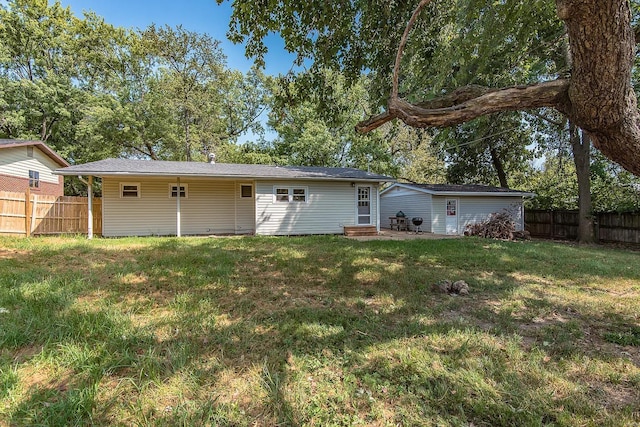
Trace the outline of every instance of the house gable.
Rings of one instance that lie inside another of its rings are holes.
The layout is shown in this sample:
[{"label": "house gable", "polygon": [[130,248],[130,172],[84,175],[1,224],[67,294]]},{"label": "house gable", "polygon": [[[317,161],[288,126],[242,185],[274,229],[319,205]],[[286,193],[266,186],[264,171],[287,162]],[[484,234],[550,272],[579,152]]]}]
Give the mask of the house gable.
[{"label": "house gable", "polygon": [[[0,140],[4,142],[0,146],[0,190],[24,192],[28,189],[41,194],[63,195],[63,178],[52,173],[61,166],[60,161],[54,159],[50,154],[51,149],[43,150],[44,145],[40,143],[19,143],[11,144],[4,140]],[[62,160],[64,165],[68,164]]]}]

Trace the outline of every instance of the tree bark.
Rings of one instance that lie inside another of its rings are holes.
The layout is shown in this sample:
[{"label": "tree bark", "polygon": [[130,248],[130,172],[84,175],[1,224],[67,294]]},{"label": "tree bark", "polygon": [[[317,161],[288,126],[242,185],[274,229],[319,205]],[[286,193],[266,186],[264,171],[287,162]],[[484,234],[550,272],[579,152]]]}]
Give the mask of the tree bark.
[{"label": "tree bark", "polygon": [[411,104],[396,96],[390,96],[386,112],[359,123],[355,128],[361,132],[368,132],[395,118],[399,118],[412,127],[448,127],[472,120],[478,117],[498,112],[552,107],[564,114],[576,125],[588,133],[594,145],[606,156],[634,174],[640,176],[640,115],[635,94],[631,82],[631,72],[635,55],[635,34],[631,26],[631,14],[628,0],[556,0],[558,17],[566,23],[572,68],[570,78],[544,82],[534,85],[482,91],[468,91],[468,96],[442,98],[425,103]]},{"label": "tree bark", "polygon": [[557,107],[565,104],[569,86],[569,80],[562,79],[527,86],[517,86],[499,89],[489,89],[479,90],[477,86],[472,89],[468,87],[461,88],[458,94],[453,93],[444,97],[415,104],[411,104],[399,98],[393,98],[389,100],[388,111],[370,119],[357,124],[356,129],[361,132],[368,132],[395,118],[399,118],[408,125],[419,128],[432,127],[446,127],[461,124],[482,116],[503,111],[513,111],[546,107]]},{"label": "tree bark", "polygon": [[496,171],[500,183],[500,187],[508,188],[507,178],[506,175],[503,164],[497,152],[494,147],[490,145],[489,148],[492,163]]},{"label": "tree bark", "polygon": [[640,175],[640,117],[635,93],[631,84],[631,75],[635,54],[635,35],[631,25],[631,16],[628,0],[557,0],[558,15],[567,25],[572,68],[569,91],[570,102],[566,112],[573,123],[588,133],[594,145],[608,157],[636,175]]},{"label": "tree bark", "polygon": [[579,243],[592,243],[595,241],[594,232],[594,227],[592,211],[592,203],[590,187],[590,150],[591,146],[589,137],[572,123],[569,123],[570,138],[572,149],[578,184],[578,194],[579,216],[578,235],[577,239]]}]

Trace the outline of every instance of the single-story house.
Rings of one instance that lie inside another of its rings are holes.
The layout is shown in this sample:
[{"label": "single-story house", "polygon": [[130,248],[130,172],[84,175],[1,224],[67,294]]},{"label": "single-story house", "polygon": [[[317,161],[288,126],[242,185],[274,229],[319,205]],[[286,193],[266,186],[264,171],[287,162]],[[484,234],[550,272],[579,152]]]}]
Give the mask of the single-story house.
[{"label": "single-story house", "polygon": [[513,213],[518,231],[524,229],[523,197],[534,197],[534,194],[505,188],[477,185],[423,184],[395,183],[380,193],[380,211],[382,228],[390,228],[392,220],[400,210],[407,216],[409,228],[413,217],[423,218],[422,230],[436,234],[462,235],[467,225],[485,220],[490,214],[507,209]]},{"label": "single-story house", "polygon": [[349,227],[363,227],[376,234],[380,226],[379,203],[379,188],[384,182],[393,181],[392,178],[351,168],[295,167],[197,162],[160,161],[128,159],[107,159],[100,161],[67,167],[56,171],[59,175],[88,177],[91,183],[94,177],[102,178],[102,235],[109,236],[243,234],[278,235],[341,234]]},{"label": "single-story house", "polygon": [[61,167],[69,166],[69,163],[43,142],[11,139],[0,139],[0,191],[23,192],[30,191],[35,194],[58,196],[64,195],[64,184],[63,177],[55,175],[52,172]]}]

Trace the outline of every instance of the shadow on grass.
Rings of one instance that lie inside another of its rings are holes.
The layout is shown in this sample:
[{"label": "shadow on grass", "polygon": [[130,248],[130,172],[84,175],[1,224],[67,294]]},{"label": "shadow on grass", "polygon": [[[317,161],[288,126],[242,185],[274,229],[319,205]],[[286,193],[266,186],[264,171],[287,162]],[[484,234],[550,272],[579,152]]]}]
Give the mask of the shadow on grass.
[{"label": "shadow on grass", "polygon": [[[0,369],[17,401],[7,412],[9,424],[66,424],[148,422],[172,424],[246,424],[250,418],[266,424],[294,425],[334,416],[347,424],[359,417],[383,417],[380,407],[399,403],[395,421],[446,420],[502,425],[563,422],[562,410],[585,417],[595,410],[585,385],[574,379],[574,390],[555,400],[539,392],[552,374],[527,372],[552,360],[583,357],[586,348],[576,344],[593,322],[575,313],[593,316],[587,303],[572,301],[573,315],[567,315],[567,304],[540,291],[518,297],[521,307],[505,304],[524,286],[587,284],[605,280],[638,281],[638,271],[626,267],[630,254],[619,251],[605,252],[551,244],[518,244],[477,240],[382,242],[361,243],[334,237],[301,238],[180,239],[142,239],[135,241],[74,241],[60,248],[38,243],[35,248],[0,261],[3,286],[0,290],[0,306],[10,311],[2,316]],[[472,285],[472,295],[466,298],[431,293],[431,284],[443,279],[464,279]],[[323,385],[334,384],[337,402],[348,400],[343,412],[314,401],[305,409],[299,403]],[[627,320],[613,305],[597,314],[601,328],[608,318],[613,332]],[[229,376],[240,375],[255,370],[254,386],[243,396],[232,395],[238,386]],[[337,369],[339,378],[314,386],[314,375],[328,376]],[[622,356],[590,354],[606,362]],[[126,402],[110,389],[126,390]],[[548,313],[564,313],[557,323]],[[527,328],[537,316],[545,319]],[[198,395],[203,390],[212,390],[213,395]]]}]

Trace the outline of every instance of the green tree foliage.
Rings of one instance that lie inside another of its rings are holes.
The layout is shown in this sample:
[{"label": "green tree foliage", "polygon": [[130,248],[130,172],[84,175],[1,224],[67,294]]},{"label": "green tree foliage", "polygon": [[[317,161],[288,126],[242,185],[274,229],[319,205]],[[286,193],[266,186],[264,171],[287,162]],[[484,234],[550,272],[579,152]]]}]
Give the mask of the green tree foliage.
[{"label": "green tree foliage", "polygon": [[[399,168],[392,156],[391,142],[387,132],[382,130],[363,135],[355,132],[355,126],[368,106],[367,81],[363,78],[349,86],[342,75],[333,71],[323,70],[317,73],[310,73],[293,80],[283,77],[274,90],[274,103],[269,115],[268,123],[279,135],[271,144],[275,158],[284,159],[288,164],[311,166],[354,167],[381,173],[396,174]],[[320,89],[311,91],[307,82],[315,79],[314,86]]]},{"label": "green tree foliage", "polygon": [[155,159],[202,160],[211,151],[232,151],[223,147],[234,144],[245,131],[261,132],[259,117],[268,103],[267,79],[258,69],[245,74],[228,69],[218,42],[205,35],[187,31],[181,27],[173,28],[152,26],[143,31],[115,28],[91,12],[79,19],[56,1],[50,6],[46,0],[9,0],[0,11],[0,137],[43,139],[74,164],[109,157],[146,157]]},{"label": "green tree foliage", "polygon": [[[541,169],[528,174],[529,184],[526,189],[536,193],[536,197],[528,202],[530,207],[536,209],[578,209],[578,186],[575,168],[567,141],[555,151],[550,151],[545,160]],[[621,212],[640,211],[640,179],[609,160],[596,150],[592,148],[591,157],[591,182],[592,208],[594,212],[616,211]]]},{"label": "green tree foliage", "polygon": [[446,169],[444,160],[436,146],[432,142],[432,137],[427,131],[419,129],[412,128],[401,123],[393,123],[386,126],[387,137],[391,144],[391,150],[394,160],[398,163],[400,170],[397,178],[402,181],[407,181],[415,183],[446,183]]},{"label": "green tree foliage", "polygon": [[452,183],[483,183],[489,185],[508,187],[520,186],[522,174],[536,155],[530,148],[533,142],[532,136],[533,132],[520,113],[502,113],[480,118],[465,124],[439,131],[434,138],[436,144],[444,153],[447,163],[447,180]]},{"label": "green tree foliage", "polygon": [[0,9],[0,88],[2,94],[2,108],[0,112],[0,132],[7,137],[40,139],[50,143],[64,155],[69,156],[73,154],[71,145],[63,141],[59,129],[72,127],[79,119],[78,113],[86,98],[85,94],[74,82],[80,78],[79,72],[81,59],[73,55],[78,42],[75,36],[80,30],[78,21],[67,8],[63,8],[59,3],[49,6],[47,0],[16,0]]},{"label": "green tree foliage", "polygon": [[[454,88],[462,84],[503,84],[510,82],[534,81],[541,73],[552,74],[560,71],[548,67],[563,61],[558,56],[558,46],[563,43],[563,26],[557,18],[554,3],[545,0],[488,2],[484,0],[435,0],[428,5],[415,26],[406,48],[401,91],[410,98],[423,99],[440,94],[440,90]],[[362,71],[370,72],[375,78],[374,91],[378,102],[385,100],[390,92],[392,68],[402,33],[417,2],[377,0],[341,0],[330,2],[287,0],[274,1],[257,8],[250,0],[235,0],[229,35],[237,43],[246,43],[246,54],[261,63],[267,50],[264,39],[269,32],[278,32],[284,39],[288,49],[298,54],[300,64],[306,59],[312,59],[314,68],[341,69],[355,82]]]}]

